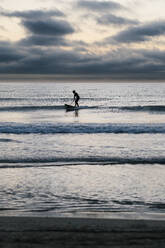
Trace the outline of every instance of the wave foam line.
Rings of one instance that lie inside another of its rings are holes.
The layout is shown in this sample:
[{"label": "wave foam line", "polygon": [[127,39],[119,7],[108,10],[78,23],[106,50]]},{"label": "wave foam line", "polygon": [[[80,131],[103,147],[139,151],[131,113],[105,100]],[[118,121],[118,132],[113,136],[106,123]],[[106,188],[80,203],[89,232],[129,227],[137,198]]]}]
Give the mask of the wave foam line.
[{"label": "wave foam line", "polygon": [[61,105],[57,106],[59,105],[52,106],[46,105],[48,106],[14,106],[0,107],[0,112],[9,111],[13,111],[11,112],[15,111],[17,112],[21,111],[19,112],[24,111],[28,111],[43,110],[53,110],[64,109],[64,106]]},{"label": "wave foam line", "polygon": [[163,135],[165,132],[165,124],[113,124],[110,123],[106,124],[99,124],[91,123],[87,124],[73,123],[63,124],[65,123],[54,124],[50,123],[38,124],[34,124],[4,123],[0,123],[0,133],[13,134],[59,134],[57,133],[66,134],[74,133],[81,134],[89,134],[108,133],[112,133],[119,134],[123,133],[134,134],[143,134],[147,133],[158,134],[162,133]]},{"label": "wave foam line", "polygon": [[114,109],[116,109],[126,111],[133,111],[137,112],[135,111],[151,112],[165,112],[165,105],[148,105],[144,106],[138,105],[140,106],[110,106],[109,108],[113,110]]},{"label": "wave foam line", "polygon": [[[10,106],[0,107],[0,112],[6,112],[4,111],[10,112],[8,111],[15,112],[32,111],[43,110],[59,110],[66,109],[64,105],[45,105],[39,106],[34,105],[30,106]],[[79,109],[89,109],[98,108],[97,106],[80,106]]]},{"label": "wave foam line", "polygon": [[[140,106],[80,106],[79,110],[80,109],[101,109],[106,109],[114,111],[114,110],[127,111],[132,111],[136,112],[140,111],[147,112],[165,112],[165,105],[152,105],[144,106],[138,105]],[[18,112],[24,111],[28,111],[47,110],[56,110],[65,109],[64,105],[31,105],[33,106],[28,105],[26,106],[8,106],[0,107],[0,112],[9,111],[14,111]]]},{"label": "wave foam line", "polygon": [[87,165],[108,165],[125,165],[123,164],[136,165],[140,164],[153,165],[158,164],[165,165],[165,157],[152,157],[148,158],[140,157],[135,158],[109,157],[80,157],[73,157],[69,158],[61,157],[51,157],[49,158],[29,158],[21,159],[17,158],[13,159],[0,159],[0,168],[16,168],[37,167],[47,167],[62,166],[66,166]]}]

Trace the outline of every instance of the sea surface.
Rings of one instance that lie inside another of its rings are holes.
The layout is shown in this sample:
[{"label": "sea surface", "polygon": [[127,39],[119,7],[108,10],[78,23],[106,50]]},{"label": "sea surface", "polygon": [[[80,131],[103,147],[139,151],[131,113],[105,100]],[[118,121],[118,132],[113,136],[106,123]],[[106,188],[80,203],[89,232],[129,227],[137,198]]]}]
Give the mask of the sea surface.
[{"label": "sea surface", "polygon": [[[57,82],[20,82],[0,82],[0,215],[56,215],[64,213],[126,212],[147,213],[165,213],[165,83],[155,82],[131,82],[127,83],[113,82],[98,83],[94,82]],[[64,107],[64,103],[71,104],[73,96],[72,90],[76,90],[80,95],[80,106],[79,110],[67,112]]]}]

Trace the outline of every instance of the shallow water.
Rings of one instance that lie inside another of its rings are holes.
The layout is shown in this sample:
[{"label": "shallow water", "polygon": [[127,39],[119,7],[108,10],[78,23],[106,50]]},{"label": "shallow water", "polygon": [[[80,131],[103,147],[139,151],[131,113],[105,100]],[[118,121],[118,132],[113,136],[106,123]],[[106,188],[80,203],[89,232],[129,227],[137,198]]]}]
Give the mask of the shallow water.
[{"label": "shallow water", "polygon": [[[1,149],[0,156],[0,215],[25,213],[30,215],[39,213],[46,214],[81,211],[107,211],[164,212],[165,208],[164,196],[165,192],[165,172],[164,168],[165,164],[165,83],[159,83],[31,83],[5,83],[0,83],[0,145]],[[63,104],[72,102],[72,89],[78,90],[81,98],[79,110],[66,112]]]},{"label": "shallow water", "polygon": [[37,214],[42,212],[48,215],[59,213],[88,212],[93,211],[100,212],[123,211],[129,212],[129,211],[145,213],[146,212],[164,212],[165,205],[163,195],[164,197],[164,183],[165,173],[164,166],[156,164],[157,165],[131,165],[127,164],[121,165],[96,165],[52,166],[33,168],[19,168],[1,169],[1,178],[0,185],[1,189],[0,193],[1,199],[1,214],[8,213],[18,214],[21,213],[30,213]]}]

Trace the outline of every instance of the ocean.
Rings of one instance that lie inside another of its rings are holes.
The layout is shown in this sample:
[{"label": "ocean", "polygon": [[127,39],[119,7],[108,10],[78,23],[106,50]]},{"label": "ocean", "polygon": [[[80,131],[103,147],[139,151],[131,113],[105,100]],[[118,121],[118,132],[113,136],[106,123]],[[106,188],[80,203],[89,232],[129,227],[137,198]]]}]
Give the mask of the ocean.
[{"label": "ocean", "polygon": [[[61,214],[86,213],[130,212],[143,213],[165,213],[165,108],[165,83],[155,82],[106,82],[102,83],[96,82],[32,82],[13,82],[0,82],[0,215],[30,215],[53,216]],[[80,109],[75,111],[66,111],[64,104],[71,104],[73,96],[72,90],[76,90],[80,96]]]}]

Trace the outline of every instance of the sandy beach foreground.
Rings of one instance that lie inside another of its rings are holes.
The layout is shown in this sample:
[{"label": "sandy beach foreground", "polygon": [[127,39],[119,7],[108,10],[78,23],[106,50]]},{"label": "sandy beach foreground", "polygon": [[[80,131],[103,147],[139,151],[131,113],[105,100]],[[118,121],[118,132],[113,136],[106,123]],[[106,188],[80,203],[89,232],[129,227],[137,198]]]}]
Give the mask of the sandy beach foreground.
[{"label": "sandy beach foreground", "polygon": [[160,247],[165,247],[165,219],[160,216],[157,218],[132,218],[131,216],[126,218],[119,218],[118,216],[113,218],[93,217],[79,217],[74,217],[0,217],[0,247],[13,247],[11,248],[20,247],[49,247],[114,247]]}]

